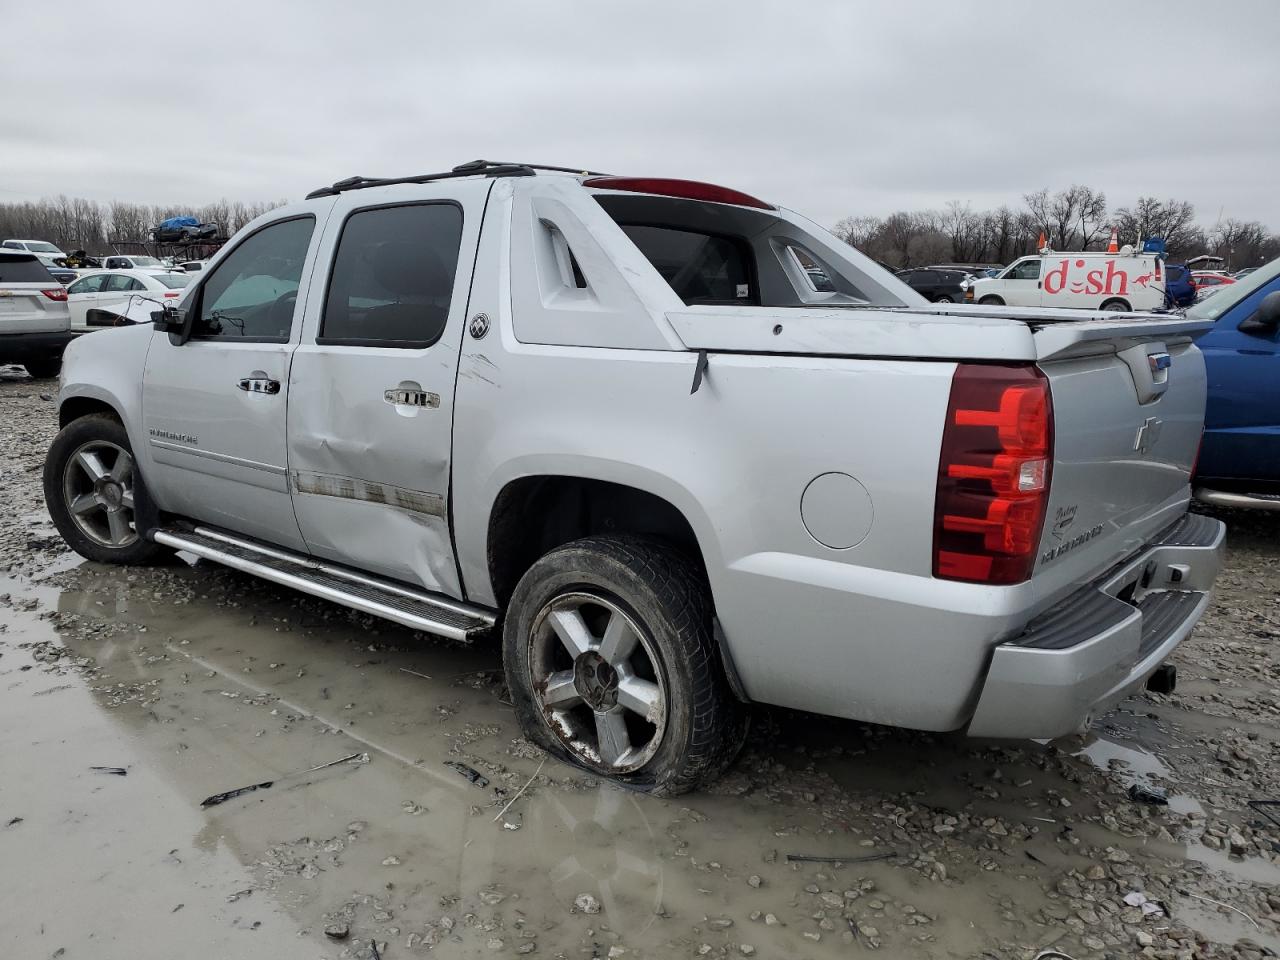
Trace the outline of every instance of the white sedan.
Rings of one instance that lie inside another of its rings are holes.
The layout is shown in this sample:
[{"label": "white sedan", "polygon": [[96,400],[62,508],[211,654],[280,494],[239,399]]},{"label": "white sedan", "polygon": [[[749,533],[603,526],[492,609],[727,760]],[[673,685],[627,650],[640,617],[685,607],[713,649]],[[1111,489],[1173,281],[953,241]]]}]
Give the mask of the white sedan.
[{"label": "white sedan", "polygon": [[[67,287],[72,331],[83,333],[110,324],[104,321],[113,313],[124,314],[131,297],[138,296],[162,302],[179,298],[192,277],[184,272],[134,269],[116,269],[85,272]],[[104,311],[91,318],[89,314],[91,310]]]}]

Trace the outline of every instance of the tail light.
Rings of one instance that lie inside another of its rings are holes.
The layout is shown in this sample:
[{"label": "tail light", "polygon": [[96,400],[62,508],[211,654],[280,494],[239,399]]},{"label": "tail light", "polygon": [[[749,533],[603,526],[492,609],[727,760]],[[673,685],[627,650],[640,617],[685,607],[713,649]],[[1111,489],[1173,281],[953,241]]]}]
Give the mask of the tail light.
[{"label": "tail light", "polygon": [[1035,564],[1048,501],[1052,462],[1052,405],[1048,382],[1037,368],[960,364],[954,374],[941,450],[935,505],[934,577],[991,584],[1013,584],[1029,579]]},{"label": "tail light", "polygon": [[65,288],[60,287],[52,289],[45,289],[41,291],[44,296],[53,301],[63,302],[68,300],[67,292]]},{"label": "tail light", "polygon": [[171,291],[163,293],[163,298],[177,298],[181,296],[181,293],[176,291]]},{"label": "tail light", "polygon": [[1154,263],[1154,280],[1159,283],[1162,279],[1162,260],[1157,256]]}]

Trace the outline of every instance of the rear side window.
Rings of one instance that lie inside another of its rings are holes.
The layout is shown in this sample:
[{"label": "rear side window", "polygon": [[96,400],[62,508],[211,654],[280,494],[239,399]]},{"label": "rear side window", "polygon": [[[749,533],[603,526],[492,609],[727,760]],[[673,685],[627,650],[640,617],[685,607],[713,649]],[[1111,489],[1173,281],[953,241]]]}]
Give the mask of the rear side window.
[{"label": "rear side window", "polygon": [[741,243],[731,238],[669,227],[623,224],[621,228],[687,305],[714,303],[754,304],[749,270],[750,256]]},{"label": "rear side window", "polygon": [[0,254],[0,283],[52,283],[56,282],[41,261],[31,255],[16,255]]},{"label": "rear side window", "polygon": [[331,271],[318,343],[410,348],[423,348],[437,341],[444,332],[449,313],[461,242],[462,212],[456,204],[444,202],[367,209],[354,212],[344,224]]},{"label": "rear side window", "polygon": [[169,274],[156,275],[155,279],[164,286],[170,289],[178,289],[185,288],[190,282],[192,278],[183,274],[169,273]]}]

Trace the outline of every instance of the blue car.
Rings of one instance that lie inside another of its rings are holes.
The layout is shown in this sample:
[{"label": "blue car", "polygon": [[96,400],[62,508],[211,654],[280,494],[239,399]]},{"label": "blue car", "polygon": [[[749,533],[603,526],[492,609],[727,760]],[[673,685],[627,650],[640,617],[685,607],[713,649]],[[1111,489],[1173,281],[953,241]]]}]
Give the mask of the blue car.
[{"label": "blue car", "polygon": [[1213,320],[1214,327],[1196,341],[1204,355],[1208,376],[1208,391],[1205,435],[1195,477],[1197,498],[1214,504],[1280,510],[1280,258],[1254,271],[1238,283],[1224,287],[1188,310],[1188,317]]}]

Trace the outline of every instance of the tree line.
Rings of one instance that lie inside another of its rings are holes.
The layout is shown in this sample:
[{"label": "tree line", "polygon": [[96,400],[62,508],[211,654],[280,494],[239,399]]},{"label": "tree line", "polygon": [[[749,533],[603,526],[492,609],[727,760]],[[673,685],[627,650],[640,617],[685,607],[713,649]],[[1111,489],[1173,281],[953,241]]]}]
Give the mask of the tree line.
[{"label": "tree line", "polygon": [[223,235],[230,235],[258,216],[287,202],[251,202],[224,200],[198,207],[171,205],[146,205],[119,201],[101,202],[61,195],[36,201],[0,203],[0,239],[28,239],[52,242],[68,254],[81,249],[92,255],[112,253],[116,243],[134,244],[149,241],[151,232],[161,221],[174,216],[190,215],[205,223],[217,223]]},{"label": "tree line", "polygon": [[[1054,250],[1104,249],[1114,224],[1123,245],[1154,236],[1164,237],[1172,262],[1207,253],[1224,257],[1230,270],[1261,264],[1280,255],[1280,237],[1261,223],[1228,218],[1207,229],[1197,222],[1192,203],[1141,196],[1132,206],[1109,208],[1104,192],[1077,185],[1052,193],[1047,188],[1023,195],[1021,207],[976,211],[967,202],[951,201],[942,210],[898,211],[886,217],[849,216],[833,227],[838,237],[895,269],[943,262],[1004,264],[1035,251],[1041,233]],[[62,195],[37,201],[0,203],[0,238],[47,240],[69,253],[81,249],[94,256],[112,252],[115,244],[148,242],[152,228],[170,216],[191,215],[203,222],[215,222],[228,237],[259,215],[287,201],[252,202],[222,200],[205,206],[149,205],[119,201],[101,202]]]},{"label": "tree line", "polygon": [[1193,204],[1182,200],[1141,197],[1132,205],[1110,209],[1104,193],[1085,186],[1074,185],[1052,193],[1046,188],[1024,195],[1017,210],[1005,204],[994,210],[974,211],[968,203],[953,200],[941,210],[898,211],[886,217],[852,216],[842,219],[833,230],[841,239],[895,269],[948,262],[976,264],[1007,264],[1018,257],[1036,252],[1041,234],[1055,251],[1105,250],[1112,226],[1117,227],[1121,246],[1156,236],[1165,239],[1170,261],[1179,262],[1204,253],[1222,256],[1231,270],[1262,264],[1280,255],[1280,238],[1260,222],[1229,218],[1207,228],[1197,222]]}]

